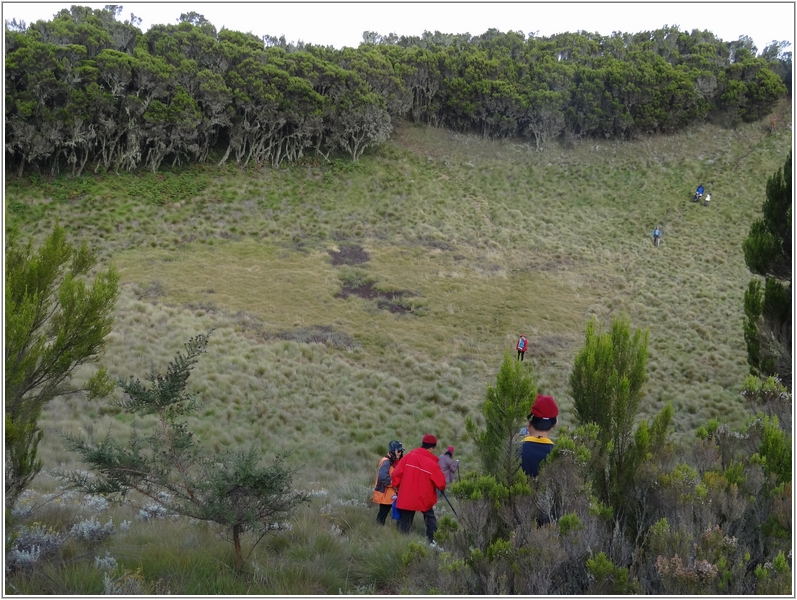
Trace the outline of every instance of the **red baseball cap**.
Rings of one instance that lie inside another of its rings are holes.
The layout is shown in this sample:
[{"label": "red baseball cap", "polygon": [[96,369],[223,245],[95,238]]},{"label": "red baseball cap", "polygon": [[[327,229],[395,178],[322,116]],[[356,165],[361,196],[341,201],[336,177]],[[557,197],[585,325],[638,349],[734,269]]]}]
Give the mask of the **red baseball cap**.
[{"label": "red baseball cap", "polygon": [[548,419],[554,418],[558,416],[558,407],[552,397],[539,394],[538,395],[531,408],[531,415],[539,418]]}]

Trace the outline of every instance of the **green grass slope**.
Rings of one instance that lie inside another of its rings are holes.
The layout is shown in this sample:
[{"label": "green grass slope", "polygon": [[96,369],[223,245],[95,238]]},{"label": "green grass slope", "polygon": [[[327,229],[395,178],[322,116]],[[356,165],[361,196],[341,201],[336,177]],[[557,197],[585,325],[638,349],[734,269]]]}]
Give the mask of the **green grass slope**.
[{"label": "green grass slope", "polygon": [[[766,180],[783,162],[792,142],[790,129],[769,134],[763,121],[730,130],[706,124],[677,135],[628,141],[586,141],[537,153],[530,144],[491,141],[432,128],[401,124],[388,142],[353,164],[312,159],[285,168],[195,166],[152,174],[91,175],[78,178],[6,178],[6,222],[41,240],[57,219],[75,239],[85,239],[122,273],[122,294],[104,363],[118,379],[162,369],[190,336],[215,328],[208,350],[189,381],[204,405],[192,424],[199,440],[214,450],[256,442],[268,453],[293,450],[292,460],[304,466],[298,487],[328,490],[339,498],[368,498],[375,465],[391,438],[415,447],[423,433],[435,432],[442,446],[456,445],[465,470],[476,467],[464,425],[467,415],[481,423],[480,406],[504,355],[522,332],[530,339],[529,361],[539,375],[539,390],[557,397],[564,424],[574,419],[567,381],[588,320],[593,316],[607,324],[613,314],[628,313],[634,328],[650,328],[649,377],[641,417],[650,418],[668,401],[673,401],[677,436],[687,436],[712,416],[739,425],[747,414],[739,390],[747,371],[742,331],[742,300],[749,276],[740,245],[760,211]],[[56,430],[129,433],[129,417],[103,404],[69,396],[50,403],[41,420],[46,432],[41,451],[46,470],[60,464],[79,466],[65,454]],[[689,201],[700,182],[713,197],[709,208]],[[335,264],[356,245],[367,261]],[[654,249],[649,234],[658,223],[663,226],[663,244]],[[339,293],[347,288],[369,289],[371,298]],[[88,366],[76,379],[92,375]]]}]

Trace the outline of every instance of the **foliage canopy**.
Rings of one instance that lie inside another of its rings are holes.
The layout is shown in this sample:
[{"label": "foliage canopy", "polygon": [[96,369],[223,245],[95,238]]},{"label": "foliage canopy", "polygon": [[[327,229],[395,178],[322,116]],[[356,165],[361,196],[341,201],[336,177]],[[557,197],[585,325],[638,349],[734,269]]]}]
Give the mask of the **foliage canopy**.
[{"label": "foliage canopy", "polygon": [[[37,423],[43,407],[54,397],[79,391],[71,385],[72,374],[81,365],[99,360],[113,323],[113,312],[118,296],[119,277],[112,268],[98,274],[90,285],[86,280],[96,262],[96,256],[85,243],[79,249],[69,245],[64,228],[57,225],[38,249],[33,251],[32,240],[24,244],[17,229],[12,230],[6,240],[5,255],[6,280],[5,285],[5,489],[7,506],[11,506],[41,468],[36,452],[43,433]],[[90,397],[101,395],[110,389],[103,368],[86,384]]]},{"label": "foliage canopy", "polygon": [[778,376],[790,390],[792,379],[792,353],[791,338],[792,324],[791,283],[792,267],[791,263],[792,225],[792,153],[790,152],[782,168],[768,178],[766,186],[766,198],[762,208],[762,217],[751,225],[749,236],[743,242],[745,261],[748,267],[754,274],[764,277],[763,290],[760,279],[751,280],[744,297],[744,335],[751,372],[760,376]]},{"label": "foliage canopy", "polygon": [[383,143],[399,118],[495,138],[520,137],[534,142],[540,151],[553,139],[582,137],[627,138],[648,133],[671,133],[710,116],[734,123],[759,119],[787,92],[791,55],[769,47],[759,58],[749,39],[725,43],[706,31],[681,32],[676,26],[632,34],[564,33],[545,38],[491,30],[482,35],[428,33],[408,37],[365,32],[359,48],[331,48],[217,29],[197,12],[182,13],[179,24],[156,25],[142,34],[137,17],[121,21],[119,6],[98,9],[76,6],[26,27],[16,23],[6,24],[6,163],[21,175],[26,168],[79,174],[92,165],[95,171],[129,171],[144,167],[156,172],[163,163],[204,162],[210,158],[242,164],[295,162],[308,154],[326,158],[338,153],[357,161],[366,148]]},{"label": "foliage canopy", "polygon": [[498,373],[495,386],[488,386],[483,411],[485,422],[485,431],[479,431],[472,419],[468,418],[466,422],[466,428],[474,442],[485,473],[492,474],[501,484],[511,488],[520,475],[520,457],[517,451],[518,433],[537,395],[533,372],[523,362],[515,360],[507,349]]}]

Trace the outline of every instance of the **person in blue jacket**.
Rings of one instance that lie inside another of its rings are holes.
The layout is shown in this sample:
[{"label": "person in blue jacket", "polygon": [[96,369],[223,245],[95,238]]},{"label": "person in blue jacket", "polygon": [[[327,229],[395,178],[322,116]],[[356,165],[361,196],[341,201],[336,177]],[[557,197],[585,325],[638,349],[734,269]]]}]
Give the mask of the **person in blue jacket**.
[{"label": "person in blue jacket", "polygon": [[697,202],[698,201],[702,198],[704,191],[704,187],[701,183],[701,185],[699,185],[694,196],[694,197],[693,201]]},{"label": "person in blue jacket", "polygon": [[654,244],[657,244],[661,237],[661,227],[657,226],[652,233]]},{"label": "person in blue jacket", "polygon": [[534,479],[538,476],[540,463],[550,454],[554,447],[554,443],[550,438],[550,432],[556,424],[559,411],[553,397],[539,394],[536,399],[527,418],[528,424],[528,435],[522,440],[521,452],[522,468],[525,473]]}]

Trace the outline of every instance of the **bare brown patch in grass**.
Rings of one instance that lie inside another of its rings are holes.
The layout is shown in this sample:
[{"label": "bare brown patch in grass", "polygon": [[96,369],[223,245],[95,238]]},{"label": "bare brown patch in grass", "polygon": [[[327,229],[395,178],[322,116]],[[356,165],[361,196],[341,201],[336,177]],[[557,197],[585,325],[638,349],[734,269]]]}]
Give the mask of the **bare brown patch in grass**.
[{"label": "bare brown patch in grass", "polygon": [[399,290],[387,292],[375,289],[373,282],[357,283],[345,282],[340,291],[335,297],[342,298],[347,298],[352,295],[369,300],[377,300],[377,307],[382,310],[387,310],[394,314],[403,314],[411,312],[411,309],[403,304],[402,301],[406,296],[418,296],[414,292],[403,290]]},{"label": "bare brown patch in grass", "polygon": [[377,307],[382,310],[387,310],[394,314],[405,314],[411,312],[410,308],[401,304],[388,301],[384,300],[378,300],[377,303]]},{"label": "bare brown patch in grass", "polygon": [[360,246],[356,245],[342,245],[338,251],[332,250],[327,251],[332,258],[332,265],[351,265],[362,264],[370,260],[369,254]]}]

